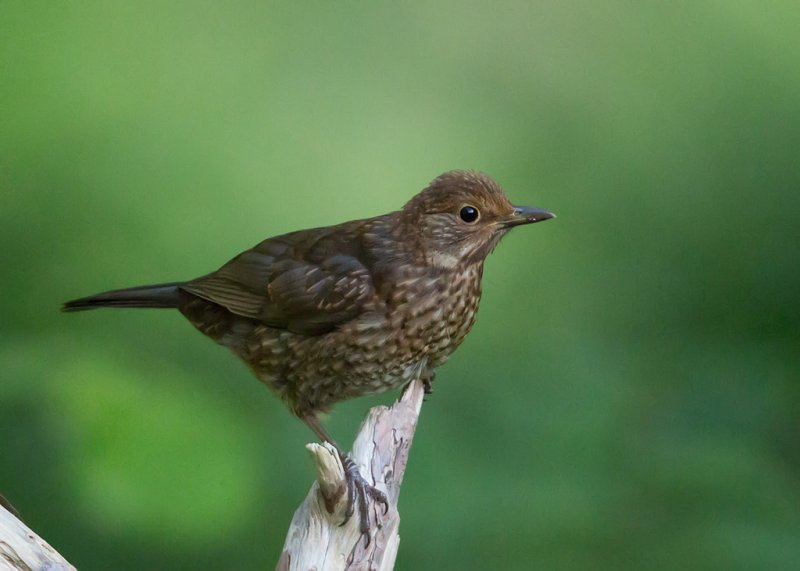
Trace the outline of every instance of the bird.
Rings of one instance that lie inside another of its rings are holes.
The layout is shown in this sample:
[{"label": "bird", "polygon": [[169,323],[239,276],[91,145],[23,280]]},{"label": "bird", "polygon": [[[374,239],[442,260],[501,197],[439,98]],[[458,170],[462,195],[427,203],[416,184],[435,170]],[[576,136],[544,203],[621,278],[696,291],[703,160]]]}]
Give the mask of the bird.
[{"label": "bird", "polygon": [[346,522],[358,507],[360,532],[369,533],[368,499],[389,508],[386,496],[362,477],[355,463],[331,437],[320,421],[320,414],[328,413],[336,402],[398,388],[420,378],[428,395],[431,391],[436,369],[446,362],[474,325],[479,304],[485,259],[512,228],[555,218],[552,211],[513,205],[498,183],[486,173],[454,169],[439,176],[395,212],[325,227],[301,230],[269,238],[241,253],[215,271],[195,279],[114,290],[66,302],[61,309],[68,312],[102,308],[176,308],[203,334],[230,350],[248,365],[257,379],[267,385],[320,440],[334,445],[345,469],[348,491]]}]

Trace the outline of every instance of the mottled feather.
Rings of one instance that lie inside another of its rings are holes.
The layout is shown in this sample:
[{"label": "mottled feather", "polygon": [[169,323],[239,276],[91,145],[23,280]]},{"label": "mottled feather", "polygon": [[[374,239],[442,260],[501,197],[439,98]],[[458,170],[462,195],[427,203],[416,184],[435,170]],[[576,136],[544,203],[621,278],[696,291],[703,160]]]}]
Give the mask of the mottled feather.
[{"label": "mottled feather", "polygon": [[215,272],[183,284],[181,289],[222,306],[237,315],[254,319],[268,326],[306,335],[317,335],[329,332],[341,323],[357,317],[362,311],[365,303],[375,295],[371,273],[360,260],[353,256],[341,253],[326,257],[317,255],[320,251],[306,248],[316,230],[307,230],[267,240],[239,255]]}]

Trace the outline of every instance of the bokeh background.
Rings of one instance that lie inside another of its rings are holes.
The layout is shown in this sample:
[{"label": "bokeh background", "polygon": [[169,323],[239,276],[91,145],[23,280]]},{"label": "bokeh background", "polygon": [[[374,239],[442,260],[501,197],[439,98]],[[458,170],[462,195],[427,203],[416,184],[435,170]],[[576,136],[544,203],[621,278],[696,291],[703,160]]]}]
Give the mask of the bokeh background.
[{"label": "bokeh background", "polygon": [[[61,315],[60,302],[111,288],[191,278],[206,273],[267,236],[392,211],[444,170],[473,167],[495,175],[515,202],[555,210],[559,219],[513,232],[488,260],[478,325],[436,379],[436,392],[424,406],[402,493],[399,569],[799,569],[800,557],[800,38],[795,1],[427,3],[257,2],[2,2],[0,22],[0,316],[0,488],[31,526],[81,569],[272,569],[292,515],[313,480],[303,445],[314,437],[231,355],[194,331],[175,311],[109,311]],[[348,443],[368,407],[397,395],[346,402],[328,420],[332,434]]]}]

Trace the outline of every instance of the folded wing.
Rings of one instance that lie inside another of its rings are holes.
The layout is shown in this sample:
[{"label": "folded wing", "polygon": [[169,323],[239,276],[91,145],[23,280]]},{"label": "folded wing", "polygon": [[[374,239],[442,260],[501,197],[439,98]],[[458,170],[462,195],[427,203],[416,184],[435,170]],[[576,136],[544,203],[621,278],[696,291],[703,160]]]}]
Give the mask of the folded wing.
[{"label": "folded wing", "polygon": [[339,324],[354,318],[364,311],[365,304],[374,297],[374,286],[370,272],[353,252],[322,256],[310,255],[311,248],[300,247],[296,234],[270,239],[239,255],[215,272],[183,284],[181,288],[197,296],[221,305],[235,314],[258,320],[269,326],[309,335],[321,334],[331,331]]}]

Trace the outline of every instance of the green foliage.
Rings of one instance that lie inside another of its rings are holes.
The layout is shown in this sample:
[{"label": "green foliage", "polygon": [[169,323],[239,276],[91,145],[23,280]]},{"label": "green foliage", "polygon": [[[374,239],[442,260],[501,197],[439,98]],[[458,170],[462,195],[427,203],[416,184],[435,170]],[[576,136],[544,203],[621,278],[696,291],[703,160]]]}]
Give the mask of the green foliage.
[{"label": "green foliage", "polygon": [[[313,478],[301,446],[313,436],[231,356],[199,335],[173,311],[100,311],[63,316],[60,302],[106,289],[196,277],[268,236],[393,210],[448,168],[484,169],[499,180],[514,202],[554,210],[559,219],[513,232],[488,260],[478,325],[439,375],[423,413],[403,487],[399,569],[795,569],[800,567],[800,224],[800,53],[794,1],[707,3],[344,3],[5,3],[0,24],[0,261],[5,271],[0,279],[0,489],[31,526],[81,569],[269,568],[276,562],[290,518]],[[341,404],[329,421],[332,434],[346,443],[368,407],[392,395]]]}]

